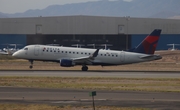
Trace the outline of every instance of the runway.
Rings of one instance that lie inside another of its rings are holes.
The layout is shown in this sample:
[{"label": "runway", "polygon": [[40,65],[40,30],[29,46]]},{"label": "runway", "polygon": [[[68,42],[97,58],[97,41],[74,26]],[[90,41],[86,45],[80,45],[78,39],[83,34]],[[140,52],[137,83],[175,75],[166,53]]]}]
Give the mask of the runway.
[{"label": "runway", "polygon": [[[60,105],[70,105],[68,104],[81,106],[82,105],[91,105],[92,103],[92,99],[89,95],[90,90],[75,90],[55,89],[45,89],[29,88],[9,87],[0,87],[0,103],[34,103],[32,104],[39,103],[45,104]],[[138,107],[151,108],[162,109],[166,108],[172,109],[172,108],[176,109],[180,108],[180,103],[179,105],[180,99],[180,94],[178,93],[168,93],[148,92],[141,92],[121,91],[95,91],[97,92],[97,96],[95,96],[95,101],[96,105],[106,105],[126,107]]]},{"label": "runway", "polygon": [[[87,90],[53,89],[45,89],[31,88],[9,87],[0,87],[0,103],[16,103],[39,104],[62,105],[75,105],[77,106],[92,105],[92,98],[88,95],[91,90]],[[103,91],[97,90],[99,91],[93,90],[97,92],[97,96],[95,96],[95,103],[96,105],[128,107],[140,107],[154,109],[168,109],[179,110],[180,106],[180,93],[176,93],[170,92],[171,93],[161,92],[144,92],[122,91]],[[137,72],[129,71],[89,71],[85,72],[81,71],[36,71],[30,70],[32,71],[0,71],[0,76],[26,76],[49,77],[110,77],[133,78],[180,78],[180,73],[178,72],[153,72],[141,71]]]},{"label": "runway", "polygon": [[0,71],[0,76],[32,76],[49,77],[105,77],[128,78],[180,78],[180,72],[162,72],[158,71],[154,72],[146,71],[86,71],[88,72],[80,71],[37,71],[31,70],[29,71]]}]

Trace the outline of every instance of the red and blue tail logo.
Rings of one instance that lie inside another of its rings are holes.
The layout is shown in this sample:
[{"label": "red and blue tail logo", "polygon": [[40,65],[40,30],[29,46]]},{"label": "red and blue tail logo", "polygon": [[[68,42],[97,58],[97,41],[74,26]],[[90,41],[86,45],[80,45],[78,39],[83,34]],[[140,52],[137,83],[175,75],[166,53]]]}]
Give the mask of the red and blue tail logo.
[{"label": "red and blue tail logo", "polygon": [[133,51],[138,53],[153,54],[154,54],[155,51],[158,43],[159,37],[160,39],[161,29],[155,29],[152,33],[145,38]]}]

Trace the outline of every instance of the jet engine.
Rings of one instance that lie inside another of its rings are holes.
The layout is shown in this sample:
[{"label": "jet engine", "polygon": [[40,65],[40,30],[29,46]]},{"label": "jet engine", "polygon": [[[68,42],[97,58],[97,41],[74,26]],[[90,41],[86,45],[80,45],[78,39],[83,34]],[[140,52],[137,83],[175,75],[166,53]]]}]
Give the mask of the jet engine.
[{"label": "jet engine", "polygon": [[71,67],[75,65],[75,63],[70,59],[61,59],[60,62],[60,66],[65,67]]}]

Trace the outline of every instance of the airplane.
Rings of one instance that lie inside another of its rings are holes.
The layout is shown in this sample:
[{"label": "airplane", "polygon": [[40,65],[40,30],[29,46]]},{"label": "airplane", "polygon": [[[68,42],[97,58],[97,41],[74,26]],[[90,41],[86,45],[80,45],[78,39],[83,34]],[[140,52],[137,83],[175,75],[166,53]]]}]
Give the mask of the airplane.
[{"label": "airplane", "polygon": [[93,46],[94,49],[96,45],[97,46],[104,46],[104,49],[107,50],[108,48],[106,47],[111,46],[113,45],[109,44],[87,44],[87,46]]},{"label": "airplane", "polygon": [[45,45],[30,45],[26,46],[22,49],[14,53],[12,56],[20,59],[24,59],[29,60],[31,64],[28,68],[33,68],[33,62],[34,60],[41,61],[50,61],[57,62],[63,67],[72,67],[78,65],[82,65],[82,71],[86,71],[88,70],[88,66],[86,65],[98,65],[105,66],[120,65],[136,63],[157,60],[163,58],[159,55],[155,55],[154,53],[157,46],[161,31],[161,29],[155,29],[152,33],[145,38],[137,47],[130,51],[117,51],[113,50],[95,49],[80,48],[70,47],[49,46]]},{"label": "airplane", "polygon": [[87,46],[93,46],[94,50],[96,45],[97,44],[87,44]]},{"label": "airplane", "polygon": [[75,47],[80,48],[85,45],[81,44],[74,44],[70,46],[77,46]]},{"label": "airplane", "polygon": [[1,49],[0,51],[0,55],[9,55],[9,53]]},{"label": "airplane", "polygon": [[[17,46],[22,44],[4,44],[2,45],[7,45],[7,47],[0,50],[0,55],[11,55],[15,52],[19,50],[18,48],[17,50]],[[9,46],[13,46],[13,48],[9,48]]]},{"label": "airplane", "polygon": [[107,50],[108,48],[106,47],[110,46],[114,46],[110,44],[100,44],[100,46],[104,46],[104,49]]},{"label": "airplane", "polygon": [[172,49],[169,50],[173,51],[177,49],[175,49],[175,45],[177,46],[180,45],[180,44],[171,44],[167,44],[167,46],[172,46]]}]

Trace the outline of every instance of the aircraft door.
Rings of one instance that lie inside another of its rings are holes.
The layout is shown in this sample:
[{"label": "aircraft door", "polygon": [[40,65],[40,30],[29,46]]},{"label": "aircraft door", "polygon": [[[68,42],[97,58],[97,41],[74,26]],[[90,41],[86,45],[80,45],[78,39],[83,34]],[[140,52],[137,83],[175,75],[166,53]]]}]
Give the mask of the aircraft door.
[{"label": "aircraft door", "polygon": [[37,56],[39,55],[39,50],[40,46],[35,46],[34,49],[34,55]]},{"label": "aircraft door", "polygon": [[24,51],[25,51],[25,55],[28,55],[28,48],[25,48]]},{"label": "aircraft door", "polygon": [[120,54],[120,61],[123,62],[124,62],[125,58],[125,54],[124,51],[121,51]]}]

